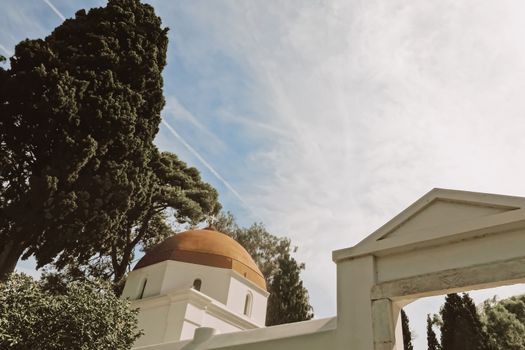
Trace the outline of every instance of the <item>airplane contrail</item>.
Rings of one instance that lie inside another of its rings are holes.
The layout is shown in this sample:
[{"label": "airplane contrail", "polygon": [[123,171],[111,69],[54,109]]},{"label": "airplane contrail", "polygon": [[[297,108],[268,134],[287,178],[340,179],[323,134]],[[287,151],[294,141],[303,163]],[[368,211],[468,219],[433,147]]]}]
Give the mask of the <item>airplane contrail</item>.
[{"label": "airplane contrail", "polygon": [[13,56],[14,53],[9,50],[4,46],[1,44],[0,43],[0,48],[3,52],[4,50],[5,55],[6,53],[8,57]]},{"label": "airplane contrail", "polygon": [[[179,135],[171,125],[166,122],[167,121],[162,120],[162,122],[175,137],[197,158],[217,179],[223,183],[228,190],[230,190],[233,195],[240,200],[243,205],[253,214],[254,214],[251,208],[248,204],[231,184],[225,179],[214,169],[212,165],[207,162],[200,154]],[[60,19],[64,21],[66,19],[64,15],[48,0],[42,0],[47,4]]]},{"label": "airplane contrail", "polygon": [[241,201],[243,205],[253,213],[250,206],[247,203],[232,185],[225,179],[214,169],[212,165],[207,162],[194,148],[190,145],[177,133],[173,127],[164,120],[162,120],[162,124],[166,126],[169,131],[194,155],[214,176],[218,179]]},{"label": "airplane contrail", "polygon": [[51,0],[43,0],[51,9],[63,22],[64,20],[65,22],[66,18],[50,1]]}]

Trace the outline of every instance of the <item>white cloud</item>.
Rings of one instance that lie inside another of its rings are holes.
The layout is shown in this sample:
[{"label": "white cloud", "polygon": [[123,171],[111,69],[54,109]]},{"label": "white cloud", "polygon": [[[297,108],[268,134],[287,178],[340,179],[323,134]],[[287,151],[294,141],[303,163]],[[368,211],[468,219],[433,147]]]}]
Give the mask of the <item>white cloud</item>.
[{"label": "white cloud", "polygon": [[[354,244],[433,187],[444,187],[521,195],[525,195],[524,172],[525,143],[523,115],[525,99],[521,96],[525,82],[525,46],[520,34],[525,30],[524,5],[518,1],[480,3],[475,1],[397,1],[378,1],[280,2],[268,7],[265,2],[222,2],[213,9],[193,7],[192,15],[209,29],[213,45],[245,64],[258,84],[258,99],[265,108],[253,121],[287,133],[285,137],[268,133],[266,147],[251,156],[251,164],[262,173],[251,185],[244,185],[244,194],[273,231],[289,235],[300,246],[299,257],[307,262],[306,278],[317,310],[322,314],[334,311],[335,280],[329,255],[330,250]],[[246,129],[246,133],[260,133],[254,127]]]},{"label": "white cloud", "polygon": [[201,122],[202,118],[199,118],[194,115],[184,106],[181,103],[174,94],[166,97],[166,104],[163,110],[164,119],[168,118],[174,120],[174,121],[191,125],[196,131],[196,137],[199,145],[211,153],[225,150],[225,143],[216,135],[210,131],[208,127]]},{"label": "white cloud", "polygon": [[286,130],[283,130],[269,124],[263,123],[258,121],[253,117],[241,116],[233,114],[232,111],[224,110],[220,112],[220,116],[222,120],[226,123],[230,123],[239,124],[243,127],[247,128],[253,134],[268,134],[266,133],[274,134],[270,136],[282,137],[286,138],[288,134]]},{"label": "white cloud", "polygon": [[[517,0],[490,2],[466,1],[344,0],[310,1],[272,1],[243,2],[233,1],[199,2],[157,2],[157,11],[166,18],[172,6],[194,26],[186,37],[174,30],[171,39],[179,55],[188,61],[202,63],[202,70],[212,77],[214,68],[202,58],[219,52],[240,64],[253,81],[245,93],[250,94],[252,111],[240,113],[232,106],[221,106],[218,120],[239,128],[247,139],[260,141],[254,152],[238,163],[238,173],[249,168],[252,176],[226,177],[273,232],[290,236],[299,247],[298,258],[308,264],[305,277],[318,317],[335,313],[335,268],[330,258],[331,250],[353,245],[433,187],[445,187],[525,196],[524,131],[525,42],[520,38],[525,29],[525,4]],[[168,98],[167,117],[186,121],[205,138],[199,138],[199,152],[206,160],[216,145],[229,142],[208,127],[209,116],[196,116],[175,98]],[[220,174],[227,174],[220,164],[212,163]],[[227,163],[231,175],[236,165],[233,160]],[[0,41],[7,47],[11,42],[0,35]],[[222,88],[226,83],[209,81]],[[30,25],[21,13],[14,13]]]},{"label": "white cloud", "polygon": [[34,18],[35,12],[39,12],[35,8],[39,8],[33,3],[28,3],[12,0],[7,0],[6,3],[2,3],[0,14],[0,21],[2,29],[0,32],[0,41],[7,51],[10,52],[14,51],[14,46],[21,40],[28,38],[35,38],[47,33],[42,23]]},{"label": "white cloud", "polygon": [[197,151],[183,138],[181,137],[169,123],[162,119],[162,123],[177,140],[182,143],[187,150],[195,157],[196,157],[203,166],[207,169],[239,200],[246,208],[251,210],[251,207],[249,205],[240,194],[217,170]]},{"label": "white cloud", "polygon": [[0,44],[0,50],[4,52],[3,53],[7,55],[7,57],[9,57],[13,55],[14,53],[6,48],[5,46]]}]

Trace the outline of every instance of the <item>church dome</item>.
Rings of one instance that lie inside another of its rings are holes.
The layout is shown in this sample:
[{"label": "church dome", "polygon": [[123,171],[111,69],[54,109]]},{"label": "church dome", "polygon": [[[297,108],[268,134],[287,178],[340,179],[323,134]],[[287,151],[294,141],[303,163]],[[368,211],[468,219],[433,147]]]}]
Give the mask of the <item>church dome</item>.
[{"label": "church dome", "polygon": [[240,244],[230,237],[211,228],[186,231],[172,236],[154,247],[142,257],[135,267],[134,270],[168,260],[178,261],[215,267],[232,269],[266,291],[266,283],[263,275],[249,254]]}]

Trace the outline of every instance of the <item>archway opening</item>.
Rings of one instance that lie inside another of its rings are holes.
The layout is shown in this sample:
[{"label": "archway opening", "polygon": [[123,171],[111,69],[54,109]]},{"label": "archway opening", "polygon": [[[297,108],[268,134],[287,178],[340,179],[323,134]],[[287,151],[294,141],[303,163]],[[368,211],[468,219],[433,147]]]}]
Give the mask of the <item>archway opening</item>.
[{"label": "archway opening", "polygon": [[[404,307],[403,309],[408,317],[410,329],[412,336],[412,344],[414,350],[425,350],[429,349],[429,336],[432,338],[431,332],[433,332],[438,343],[441,343],[441,328],[444,323],[441,311],[445,304],[446,293],[441,295],[419,298]],[[500,287],[474,290],[467,290],[457,293],[461,298],[465,292],[476,306],[477,313],[481,320],[483,329],[489,328],[489,334],[491,327],[501,325],[499,322],[505,322],[505,320],[498,320],[498,316],[493,314],[493,309],[496,308],[496,312],[506,312],[496,305],[501,301],[505,302],[508,298],[521,296],[525,295],[525,290],[525,284],[515,284]],[[515,319],[511,312],[508,314],[502,314],[501,317]],[[487,316],[485,310],[489,310],[492,315],[490,319]],[[504,330],[502,333],[492,337],[505,337]],[[484,303],[489,303],[489,309],[484,309]],[[508,328],[508,331],[513,332],[515,329]],[[431,320],[426,320],[428,315]],[[398,349],[403,349],[403,347],[398,346]],[[508,334],[510,338],[514,335]],[[522,337],[525,339],[525,332]],[[525,303],[525,296],[523,298]]]}]

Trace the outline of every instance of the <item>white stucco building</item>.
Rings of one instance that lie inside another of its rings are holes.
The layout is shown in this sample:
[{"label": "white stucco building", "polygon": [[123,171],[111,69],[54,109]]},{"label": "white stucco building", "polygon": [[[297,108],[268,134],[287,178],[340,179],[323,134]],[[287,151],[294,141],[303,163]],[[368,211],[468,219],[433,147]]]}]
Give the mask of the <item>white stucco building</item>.
[{"label": "white stucco building", "polygon": [[[146,333],[136,344],[136,350],[194,350],[201,349],[246,350],[315,350],[401,350],[403,346],[400,313],[402,307],[422,297],[521,283],[525,283],[525,198],[454,190],[433,189],[355,246],[332,252],[337,271],[337,317],[264,328],[264,311],[267,296],[261,274],[239,245],[207,243],[205,251],[189,243],[190,253],[181,248],[173,249],[171,243],[162,243],[143,259],[131,274],[124,290],[124,295],[134,300],[134,305],[141,308],[139,320]],[[199,279],[201,292],[190,288]],[[252,300],[251,312],[246,312],[246,300]],[[168,239],[178,248],[177,236]],[[213,233],[210,237],[223,237],[218,233]],[[210,232],[198,231],[201,236]]]},{"label": "white stucco building", "polygon": [[131,299],[134,306],[139,308],[139,327],[144,329],[144,334],[134,345],[140,347],[193,338],[195,329],[201,327],[210,327],[220,334],[264,327],[268,294],[264,277],[250,256],[243,247],[230,237],[209,228],[202,230],[193,230],[174,235],[155,247],[142,258],[130,274],[123,291],[123,297]]}]

